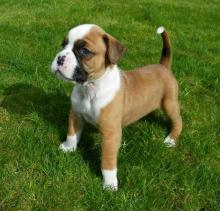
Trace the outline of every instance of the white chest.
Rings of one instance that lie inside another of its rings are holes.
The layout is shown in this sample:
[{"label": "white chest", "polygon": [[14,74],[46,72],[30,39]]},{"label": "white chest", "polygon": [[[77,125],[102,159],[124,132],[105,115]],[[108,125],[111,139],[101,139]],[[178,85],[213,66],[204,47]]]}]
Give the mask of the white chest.
[{"label": "white chest", "polygon": [[95,96],[91,96],[91,93],[82,92],[82,90],[80,90],[76,87],[77,88],[74,88],[71,98],[72,104],[76,112],[86,121],[94,125],[96,125],[100,111],[99,101]]},{"label": "white chest", "polygon": [[117,65],[115,69],[107,70],[105,74],[100,78],[93,82],[86,85],[76,85],[73,90],[71,97],[71,101],[74,109],[77,113],[81,115],[84,120],[94,125],[97,125],[101,109],[108,105],[113,99],[117,91],[119,90],[120,86],[120,73],[117,67]]}]

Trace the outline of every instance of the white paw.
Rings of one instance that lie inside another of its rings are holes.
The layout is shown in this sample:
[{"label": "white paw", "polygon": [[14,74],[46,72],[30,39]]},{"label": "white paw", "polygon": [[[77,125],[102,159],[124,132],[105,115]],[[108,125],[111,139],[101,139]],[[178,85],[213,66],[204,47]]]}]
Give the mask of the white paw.
[{"label": "white paw", "polygon": [[59,149],[63,151],[64,152],[72,152],[76,150],[73,146],[69,146],[66,142],[67,141],[63,142],[63,143],[59,145]]},{"label": "white paw", "polygon": [[61,144],[60,143],[59,149],[60,149],[64,152],[72,152],[76,150],[77,144],[77,137],[75,136],[67,136],[67,137],[66,141]]},{"label": "white paw", "polygon": [[164,141],[164,143],[165,143],[167,147],[175,147],[176,145],[175,140],[171,138],[169,137],[171,136],[167,136]]},{"label": "white paw", "polygon": [[117,171],[117,169],[113,169],[115,170],[102,170],[103,178],[103,189],[105,189],[113,191],[117,191],[118,189]]},{"label": "white paw", "polygon": [[103,184],[103,188],[104,190],[117,191],[118,189],[117,181],[116,183],[108,184]]}]

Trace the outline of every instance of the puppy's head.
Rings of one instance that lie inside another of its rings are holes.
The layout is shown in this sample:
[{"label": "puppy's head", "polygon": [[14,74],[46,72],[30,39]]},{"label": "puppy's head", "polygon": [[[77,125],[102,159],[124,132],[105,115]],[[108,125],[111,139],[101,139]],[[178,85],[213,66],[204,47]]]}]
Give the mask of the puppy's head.
[{"label": "puppy's head", "polygon": [[91,24],[84,24],[71,29],[65,38],[62,45],[63,49],[56,55],[53,61],[51,66],[52,72],[56,74],[60,78],[70,81],[74,81],[82,84],[88,81],[97,79],[103,75],[107,67],[116,64],[123,54],[125,49],[117,40],[105,32],[99,27],[95,25]]}]

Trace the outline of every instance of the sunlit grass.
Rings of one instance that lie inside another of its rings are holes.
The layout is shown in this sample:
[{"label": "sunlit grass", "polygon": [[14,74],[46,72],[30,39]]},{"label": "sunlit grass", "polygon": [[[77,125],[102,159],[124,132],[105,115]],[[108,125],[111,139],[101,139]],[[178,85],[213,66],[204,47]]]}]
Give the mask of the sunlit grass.
[{"label": "sunlit grass", "polygon": [[[28,0],[1,0],[0,5],[0,50],[0,196],[0,210],[122,210],[218,210],[220,201],[219,195],[220,171],[219,135],[220,131],[220,95],[219,73],[220,63],[220,40],[219,35],[220,5],[215,1],[196,0],[190,1],[159,0],[127,1],[81,1],[77,0],[71,1],[66,0],[54,1],[48,0],[42,1]],[[173,71],[179,83],[180,89],[180,98],[184,127],[178,146],[174,149],[167,149],[162,143],[168,131],[169,121],[162,112],[157,111],[138,122],[123,130],[123,139],[118,161],[119,179],[119,191],[115,193],[107,192],[102,190],[102,181],[100,169],[100,135],[94,128],[87,126],[85,130],[77,152],[70,154],[64,154],[58,150],[59,143],[65,139],[67,124],[67,117],[70,104],[70,96],[72,85],[56,79],[49,70],[52,59],[59,48],[65,33],[72,27],[82,23],[96,23],[118,39],[127,47],[128,51],[119,64],[121,68],[127,70],[150,63],[158,63],[162,44],[160,36],[155,33],[157,26],[164,25],[170,34],[173,47]]]}]

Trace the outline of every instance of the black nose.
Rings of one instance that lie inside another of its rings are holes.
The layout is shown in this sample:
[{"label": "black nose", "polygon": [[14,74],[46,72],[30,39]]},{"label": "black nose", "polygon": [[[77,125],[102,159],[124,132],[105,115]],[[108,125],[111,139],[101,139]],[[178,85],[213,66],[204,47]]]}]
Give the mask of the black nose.
[{"label": "black nose", "polygon": [[58,66],[59,65],[63,65],[65,58],[65,56],[58,56],[57,61]]}]

